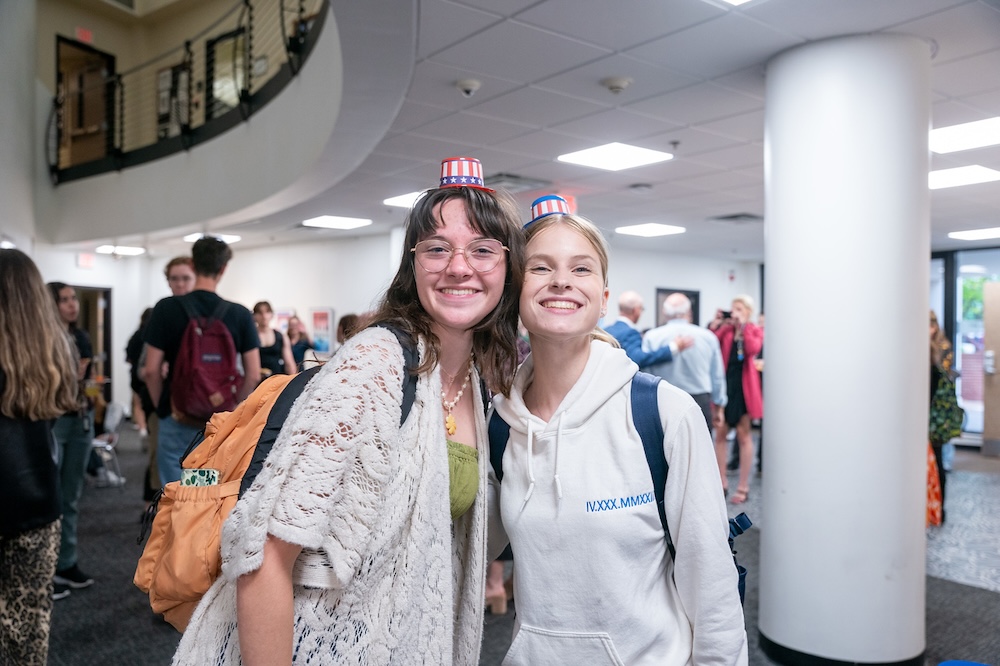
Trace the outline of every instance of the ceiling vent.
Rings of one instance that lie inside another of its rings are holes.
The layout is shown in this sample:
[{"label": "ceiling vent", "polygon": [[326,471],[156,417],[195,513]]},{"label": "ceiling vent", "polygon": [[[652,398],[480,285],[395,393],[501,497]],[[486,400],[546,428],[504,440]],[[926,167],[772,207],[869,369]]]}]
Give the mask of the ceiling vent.
[{"label": "ceiling vent", "polygon": [[755,214],[743,212],[734,214],[709,217],[708,221],[733,224],[744,224],[761,222],[764,220],[763,216]]},{"label": "ceiling vent", "polygon": [[550,186],[551,182],[546,180],[529,178],[507,173],[500,173],[484,178],[486,186],[496,189],[503,189],[510,193],[517,193],[541,189]]}]

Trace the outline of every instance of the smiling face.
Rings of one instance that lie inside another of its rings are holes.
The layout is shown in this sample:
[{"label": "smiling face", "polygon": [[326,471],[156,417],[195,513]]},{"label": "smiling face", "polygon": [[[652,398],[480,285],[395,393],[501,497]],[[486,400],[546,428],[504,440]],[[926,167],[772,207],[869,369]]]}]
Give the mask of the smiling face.
[{"label": "smiling face", "polygon": [[507,266],[507,259],[505,251],[495,267],[488,271],[478,272],[471,267],[462,249],[477,240],[486,238],[471,225],[463,200],[453,198],[447,200],[433,211],[438,224],[434,234],[419,241],[438,240],[447,242],[455,251],[444,269],[439,272],[429,272],[415,258],[413,267],[419,300],[424,309],[431,317],[435,334],[442,338],[445,334],[465,334],[496,308],[503,292]]},{"label": "smiling face", "polygon": [[537,232],[528,242],[525,278],[520,301],[520,314],[524,326],[533,338],[565,340],[581,337],[589,338],[607,305],[609,292],[605,285],[602,263],[597,249],[584,235],[566,224],[557,223]]}]

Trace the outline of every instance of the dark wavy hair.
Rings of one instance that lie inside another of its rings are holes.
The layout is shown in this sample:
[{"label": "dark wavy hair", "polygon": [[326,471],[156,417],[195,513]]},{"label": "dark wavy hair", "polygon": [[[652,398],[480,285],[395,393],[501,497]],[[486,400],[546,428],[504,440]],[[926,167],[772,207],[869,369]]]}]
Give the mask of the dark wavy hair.
[{"label": "dark wavy hair", "polygon": [[427,355],[416,370],[418,374],[426,373],[437,365],[440,352],[440,342],[432,330],[433,321],[420,302],[417,290],[413,255],[410,251],[418,242],[433,235],[440,226],[440,207],[450,199],[462,200],[473,228],[485,237],[498,240],[509,248],[506,264],[505,286],[498,306],[473,327],[473,352],[481,375],[491,391],[509,396],[518,357],[516,348],[519,299],[524,275],[525,243],[517,204],[508,194],[469,187],[448,187],[430,190],[415,203],[407,218],[400,266],[378,307],[365,324],[389,322],[426,342]]}]

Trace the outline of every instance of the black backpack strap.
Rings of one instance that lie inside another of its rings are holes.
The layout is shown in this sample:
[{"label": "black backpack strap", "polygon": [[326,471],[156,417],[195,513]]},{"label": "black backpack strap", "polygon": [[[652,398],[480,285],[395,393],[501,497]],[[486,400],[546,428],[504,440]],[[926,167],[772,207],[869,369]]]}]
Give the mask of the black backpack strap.
[{"label": "black backpack strap", "polygon": [[381,322],[374,325],[390,331],[396,336],[402,348],[404,359],[403,396],[400,421],[401,428],[410,412],[415,399],[417,376],[414,371],[419,364],[419,359],[417,347],[411,335],[394,325],[387,322]]},{"label": "black backpack strap", "polygon": [[502,463],[503,454],[509,438],[510,426],[495,410],[488,423],[488,431],[490,455],[490,461],[498,481],[502,481],[503,476]]},{"label": "black backpack strap", "polygon": [[674,559],[676,554],[665,515],[664,492],[669,469],[663,450],[664,440],[664,433],[659,411],[657,394],[660,378],[644,372],[636,372],[631,384],[631,401],[633,421],[642,441],[645,455],[652,478],[657,509],[671,556]]},{"label": "black backpack strap", "polygon": [[322,366],[316,366],[298,374],[285,385],[272,406],[264,427],[258,440],[249,466],[242,479],[239,492],[240,498],[246,492],[262,468],[265,460],[278,436],[295,401],[315,375],[321,370]]},{"label": "black backpack strap", "polygon": [[[178,302],[181,306],[189,320],[201,320],[205,318],[197,313],[185,295],[177,297]],[[222,320],[230,304],[222,298],[215,308],[212,313],[208,318],[209,321],[213,321]]]},{"label": "black backpack strap", "polygon": [[733,554],[734,563],[738,573],[738,588],[741,604],[744,603],[746,583],[747,569],[739,564],[736,560],[736,552],[734,548],[734,539],[743,533],[753,525],[746,513],[742,513],[729,520],[730,531],[728,540],[730,549]]}]

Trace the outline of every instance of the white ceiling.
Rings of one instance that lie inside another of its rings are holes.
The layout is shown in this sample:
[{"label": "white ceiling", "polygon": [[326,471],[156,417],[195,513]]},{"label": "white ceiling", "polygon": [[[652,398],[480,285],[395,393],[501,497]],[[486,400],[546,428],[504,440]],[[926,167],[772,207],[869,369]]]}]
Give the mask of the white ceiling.
[{"label": "white ceiling", "polygon": [[[763,223],[712,222],[713,217],[741,214],[764,215],[763,136],[766,62],[780,51],[809,41],[839,35],[886,31],[911,34],[934,41],[937,51],[932,63],[933,127],[1000,116],[1000,0],[753,0],[737,9],[713,0],[420,0],[416,58],[410,87],[390,130],[357,169],[323,194],[278,214],[233,225],[247,246],[378,233],[401,223],[406,211],[382,205],[384,198],[436,185],[441,158],[469,154],[482,160],[487,175],[506,173],[549,181],[551,186],[518,195],[526,210],[533,197],[551,192],[576,195],[579,211],[605,229],[614,245],[698,256],[763,260]],[[1000,186],[1000,182],[932,191],[932,247],[936,250],[978,246],[947,239],[949,230],[1000,226]],[[615,140],[675,153],[673,161],[615,173],[557,162],[557,155]],[[365,230],[344,232],[300,228],[301,219],[322,214],[370,217],[377,223]],[[688,233],[657,239],[631,239],[610,233],[615,226],[654,221],[684,226]],[[932,157],[932,169],[975,163],[1000,170],[1000,146]],[[618,95],[599,84],[608,76],[630,77],[634,82]],[[483,84],[475,96],[465,98],[453,84],[464,78],[478,78]]]}]

